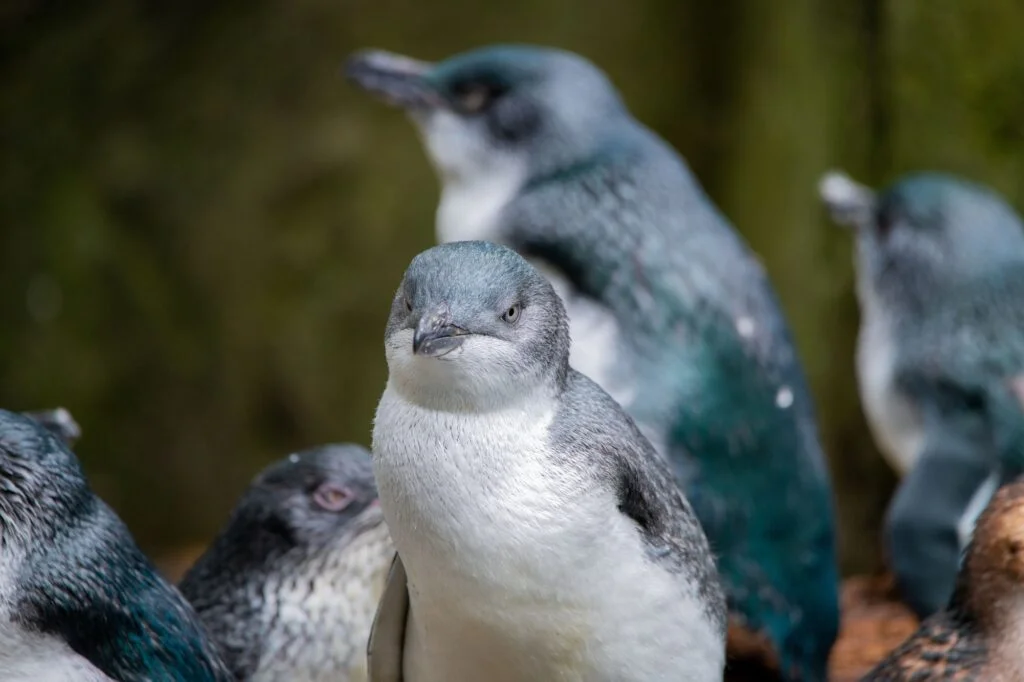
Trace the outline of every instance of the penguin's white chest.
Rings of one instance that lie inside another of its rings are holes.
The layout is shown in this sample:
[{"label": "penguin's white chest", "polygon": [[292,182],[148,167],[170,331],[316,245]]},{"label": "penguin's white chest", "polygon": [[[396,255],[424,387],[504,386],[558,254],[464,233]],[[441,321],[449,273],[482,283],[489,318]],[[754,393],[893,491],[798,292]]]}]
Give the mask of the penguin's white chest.
[{"label": "penguin's white chest", "polygon": [[67,682],[71,680],[78,682],[114,682],[86,659],[76,653],[64,642],[54,637],[26,631],[20,627],[9,623],[0,623],[0,680],[7,682]]},{"label": "penguin's white chest", "polygon": [[724,649],[688,584],[647,559],[639,533],[631,521],[618,512],[614,492],[599,485],[581,461],[578,467],[548,451],[548,430],[554,406],[536,405],[491,414],[438,413],[407,403],[389,386],[381,400],[374,429],[375,471],[385,516],[408,574],[412,617],[407,636],[405,674],[411,682],[637,681],[678,680],[701,682],[721,679]]},{"label": "penguin's white chest", "polygon": [[916,409],[895,387],[896,348],[890,323],[884,316],[864,307],[856,357],[858,381],[861,400],[875,442],[889,463],[900,476],[905,475],[916,462],[923,444],[924,436],[920,419]]}]

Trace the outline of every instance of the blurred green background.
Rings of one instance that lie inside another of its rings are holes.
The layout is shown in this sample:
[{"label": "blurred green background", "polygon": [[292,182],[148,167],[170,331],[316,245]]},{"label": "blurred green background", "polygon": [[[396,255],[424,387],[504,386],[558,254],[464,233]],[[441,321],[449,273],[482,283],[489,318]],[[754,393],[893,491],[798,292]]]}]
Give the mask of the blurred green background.
[{"label": "blurred green background", "polygon": [[915,168],[953,171],[991,185],[1024,206],[1024,4],[1017,0],[795,0],[784,2],[673,0],[471,3],[460,0],[334,0],[165,2],[4,0],[0,7],[0,404],[12,410],[67,406],[84,428],[78,451],[97,490],[122,514],[145,549],[158,556],[206,542],[222,523],[241,490],[263,465],[296,449],[335,439],[369,443],[371,417],[386,375],[381,344],[389,300],[410,257],[432,243],[437,183],[410,124],[343,81],[339,66],[353,49],[376,46],[432,60],[489,42],[532,42],[576,50],[606,70],[636,114],[684,154],[708,191],[764,260],[791,320],[814,391],[837,491],[844,571],[865,571],[879,565],[878,525],[895,479],[870,442],[856,396],[852,361],[857,321],[849,235],[829,223],[816,198],[819,174],[836,165],[875,185]]}]

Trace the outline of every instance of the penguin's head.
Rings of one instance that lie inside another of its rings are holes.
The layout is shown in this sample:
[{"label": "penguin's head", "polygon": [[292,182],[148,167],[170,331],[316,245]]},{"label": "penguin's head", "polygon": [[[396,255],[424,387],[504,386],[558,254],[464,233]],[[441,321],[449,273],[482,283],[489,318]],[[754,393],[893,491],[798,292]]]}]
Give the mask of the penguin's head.
[{"label": "penguin's head", "polygon": [[296,547],[310,553],[317,553],[327,548],[335,548],[363,532],[384,522],[377,501],[377,491],[369,452],[361,446],[347,443],[325,445],[292,454],[269,466],[255,478],[236,508],[233,521],[245,526],[256,524],[286,540],[289,547]]},{"label": "penguin's head", "polygon": [[376,50],[355,53],[346,63],[347,76],[362,88],[406,110],[419,129],[431,159],[445,183],[492,181],[522,182],[539,173],[549,172],[588,159],[629,116],[616,90],[601,70],[584,58],[563,50],[523,45],[493,45],[458,54],[435,64]]},{"label": "penguin's head", "polygon": [[91,509],[94,499],[77,457],[68,449],[61,430],[39,421],[33,415],[0,410],[0,566],[31,550],[39,540],[61,534],[63,528]]},{"label": "penguin's head", "polygon": [[396,293],[387,326],[385,344],[392,386],[418,401],[459,403],[467,409],[495,407],[517,401],[543,387],[557,390],[567,373],[569,348],[568,322],[563,304],[548,281],[516,251],[490,242],[449,242],[424,251],[412,260]]},{"label": "penguin's head", "polygon": [[1008,263],[1024,263],[1024,226],[1011,207],[992,190],[953,176],[936,173],[918,173],[905,176],[878,194],[838,172],[830,172],[821,179],[819,191],[834,220],[854,230],[856,235],[858,274],[890,296],[921,294],[943,283],[954,286],[977,279]]},{"label": "penguin's head", "polygon": [[69,411],[62,407],[50,409],[22,413],[37,421],[59,437],[70,447],[81,437],[81,430],[78,424]]}]

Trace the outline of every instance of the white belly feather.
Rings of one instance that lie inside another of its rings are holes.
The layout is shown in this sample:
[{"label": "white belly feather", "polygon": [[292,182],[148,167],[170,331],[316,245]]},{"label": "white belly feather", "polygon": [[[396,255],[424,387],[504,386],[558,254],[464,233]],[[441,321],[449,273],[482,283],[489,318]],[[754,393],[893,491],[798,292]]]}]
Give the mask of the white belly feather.
[{"label": "white belly feather", "polygon": [[861,402],[871,431],[876,444],[889,463],[900,476],[905,475],[914,465],[919,455],[924,439],[921,422],[914,406],[896,390],[894,384],[895,358],[895,347],[889,322],[880,314],[865,310],[859,334],[856,361]]},{"label": "white belly feather", "polygon": [[406,650],[406,675],[411,682],[635,681],[721,679],[722,648],[699,605],[680,580],[646,560],[639,534],[631,522],[618,512],[614,496],[571,468],[554,468],[544,451],[553,404],[488,414],[438,413],[409,404],[389,386],[378,409],[374,433],[375,471],[386,518],[408,573],[413,620]]},{"label": "white belly feather", "polygon": [[63,641],[51,636],[28,632],[16,625],[4,622],[0,627],[0,680],[7,682],[113,682],[87,660],[76,653]]}]

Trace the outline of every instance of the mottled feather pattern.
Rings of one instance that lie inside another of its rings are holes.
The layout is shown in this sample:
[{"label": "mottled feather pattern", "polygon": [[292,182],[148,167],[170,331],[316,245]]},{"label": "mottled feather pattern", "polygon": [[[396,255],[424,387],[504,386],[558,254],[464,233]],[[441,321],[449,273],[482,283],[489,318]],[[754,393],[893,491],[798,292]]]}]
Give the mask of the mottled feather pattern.
[{"label": "mottled feather pattern", "polygon": [[[329,444],[291,455],[265,469],[245,492],[223,531],[182,579],[181,590],[195,608],[237,680],[295,680],[310,682],[343,679],[350,682],[366,679],[366,641],[394,549],[377,500],[369,452],[360,446]],[[325,484],[348,491],[348,503],[336,511],[323,509],[314,501],[315,491]]]},{"label": "mottled feather pattern", "polygon": [[[182,580],[180,588],[204,621],[209,631],[217,642],[225,661],[237,680],[248,679],[255,673],[262,653],[262,636],[255,624],[260,623],[265,598],[263,576],[258,568],[262,562],[273,563],[280,553],[274,547],[280,543],[242,524],[235,523],[233,518],[225,532],[216,539],[212,547],[191,567]],[[217,548],[219,542],[225,549]]]},{"label": "mottled feather pattern", "polygon": [[917,631],[863,678],[864,682],[903,682],[941,680],[969,682],[1016,682],[1024,678],[1024,531],[1024,477],[1000,487],[979,517],[961,561],[952,595],[944,609],[925,619]]},{"label": "mottled feather pattern", "polygon": [[862,678],[863,682],[992,682],[992,678],[987,674],[988,660],[988,650],[984,637],[975,631],[972,625],[955,614],[943,613],[931,617],[923,623],[917,632]]},{"label": "mottled feather pattern", "polygon": [[[387,570],[394,553],[385,525],[379,524],[336,551],[319,556],[268,556],[268,568],[253,576],[253,568],[240,568],[239,574],[231,574],[220,567],[217,572],[221,582],[203,585],[201,591],[186,582],[182,588],[192,601],[211,634],[222,648],[224,657],[237,679],[286,678],[297,670],[348,670],[351,680],[365,679],[365,641]],[[336,672],[321,679],[334,679]],[[199,574],[190,580],[204,580]]]},{"label": "mottled feather pattern", "polygon": [[[684,164],[646,131],[636,128],[634,138],[604,147],[594,164],[582,164],[529,185],[502,215],[502,239],[525,254],[554,266],[569,277],[577,289],[607,306],[618,319],[623,338],[618,370],[644,388],[626,408],[643,428],[654,430],[707,533],[725,582],[731,609],[744,617],[749,628],[767,631],[795,679],[817,679],[824,675],[827,653],[838,627],[838,586],[829,480],[815,425],[813,405],[787,329],[762,268],[695,183]],[[556,220],[561,213],[581,216],[577,221]]]}]

